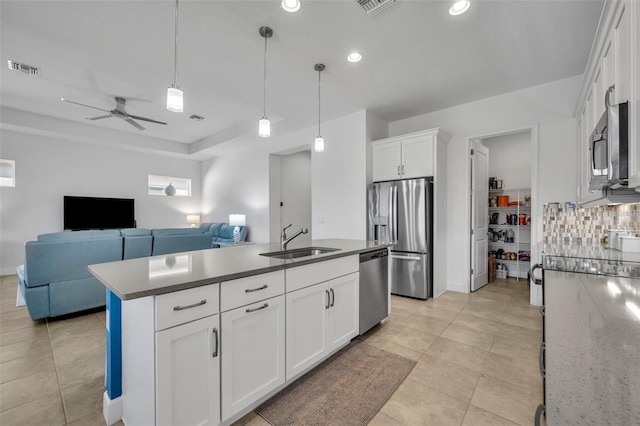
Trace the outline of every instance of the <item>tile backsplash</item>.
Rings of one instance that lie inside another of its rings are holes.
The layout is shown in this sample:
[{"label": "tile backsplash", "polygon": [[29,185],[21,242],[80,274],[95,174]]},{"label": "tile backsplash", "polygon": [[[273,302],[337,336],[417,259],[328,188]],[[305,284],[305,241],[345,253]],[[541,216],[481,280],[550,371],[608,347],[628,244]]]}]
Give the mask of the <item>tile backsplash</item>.
[{"label": "tile backsplash", "polygon": [[614,206],[602,206],[586,208],[580,208],[574,203],[545,203],[543,210],[543,235],[544,243],[554,244],[565,243],[590,245],[601,244],[608,229],[624,229],[640,237],[640,223],[638,219],[640,212],[640,204],[625,204]]}]

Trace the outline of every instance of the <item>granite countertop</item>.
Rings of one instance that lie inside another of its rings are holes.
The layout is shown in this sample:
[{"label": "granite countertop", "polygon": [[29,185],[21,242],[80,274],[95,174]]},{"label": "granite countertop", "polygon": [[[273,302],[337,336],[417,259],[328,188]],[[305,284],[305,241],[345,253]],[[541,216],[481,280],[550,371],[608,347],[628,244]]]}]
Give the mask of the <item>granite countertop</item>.
[{"label": "granite countertop", "polygon": [[545,272],[545,362],[546,420],[548,425],[640,425],[640,313],[640,280],[626,278],[597,276],[553,271]]},{"label": "granite countertop", "polygon": [[335,248],[340,250],[322,254],[294,259],[280,259],[259,255],[262,253],[280,251],[280,243],[248,244],[225,248],[219,248],[185,252],[90,265],[89,271],[122,300],[128,300],[153,295],[157,295],[220,282],[284,269],[389,247],[395,244],[374,241],[339,239],[323,239],[308,241],[292,241],[287,248],[292,249],[304,247],[322,247]]},{"label": "granite countertop", "polygon": [[544,244],[543,249],[543,266],[545,270],[553,270],[571,272],[577,272],[598,275],[607,275],[625,277],[640,277],[640,253],[624,252],[600,245]]}]

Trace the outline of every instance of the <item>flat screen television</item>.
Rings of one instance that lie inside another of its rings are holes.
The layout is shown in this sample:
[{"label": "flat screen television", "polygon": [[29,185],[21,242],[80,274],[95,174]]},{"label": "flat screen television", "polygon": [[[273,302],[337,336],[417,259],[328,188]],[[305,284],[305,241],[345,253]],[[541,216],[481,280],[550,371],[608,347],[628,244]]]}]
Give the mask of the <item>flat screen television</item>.
[{"label": "flat screen television", "polygon": [[134,199],[108,198],[69,196],[64,196],[64,230],[73,230],[110,229],[131,228],[135,227],[135,222]]}]

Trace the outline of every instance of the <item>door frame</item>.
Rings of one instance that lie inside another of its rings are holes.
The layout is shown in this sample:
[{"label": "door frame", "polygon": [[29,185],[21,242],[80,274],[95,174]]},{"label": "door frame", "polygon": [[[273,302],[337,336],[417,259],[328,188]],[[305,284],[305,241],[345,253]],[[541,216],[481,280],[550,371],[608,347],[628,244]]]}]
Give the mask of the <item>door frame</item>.
[{"label": "door frame", "polygon": [[[531,141],[530,145],[531,163],[531,195],[532,199],[531,214],[531,265],[541,262],[542,236],[542,204],[539,198],[539,124],[535,123],[519,127],[515,127],[489,133],[476,135],[472,136],[467,139],[466,154],[470,160],[470,153],[474,140],[480,140],[517,133],[530,132],[530,137]],[[471,213],[472,209],[470,197],[465,195],[466,210],[469,218],[465,225],[467,238],[465,239],[466,251],[469,255],[466,261],[466,270],[469,271],[473,262],[471,258]],[[530,288],[530,303],[534,305],[541,305],[542,301],[542,292],[540,286],[531,285]],[[466,169],[467,179],[465,179],[466,190],[466,194],[469,194],[471,190],[471,162],[466,160]],[[471,276],[469,275],[468,282],[466,288],[468,293],[470,293],[471,283]]]}]

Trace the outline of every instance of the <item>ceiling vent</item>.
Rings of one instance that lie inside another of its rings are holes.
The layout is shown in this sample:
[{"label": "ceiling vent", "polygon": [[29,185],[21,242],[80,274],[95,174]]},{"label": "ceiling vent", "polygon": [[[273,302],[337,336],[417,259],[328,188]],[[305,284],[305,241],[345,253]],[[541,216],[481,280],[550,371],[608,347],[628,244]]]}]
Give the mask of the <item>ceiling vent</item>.
[{"label": "ceiling vent", "polygon": [[40,69],[26,64],[11,60],[8,60],[8,68],[12,70],[19,71],[26,74],[37,77],[40,76]]},{"label": "ceiling vent", "polygon": [[204,120],[205,118],[201,116],[193,114],[189,118],[193,120],[200,121]]},{"label": "ceiling vent", "polygon": [[357,0],[358,4],[364,9],[368,16],[372,16],[384,10],[390,6],[396,3],[397,0]]}]

